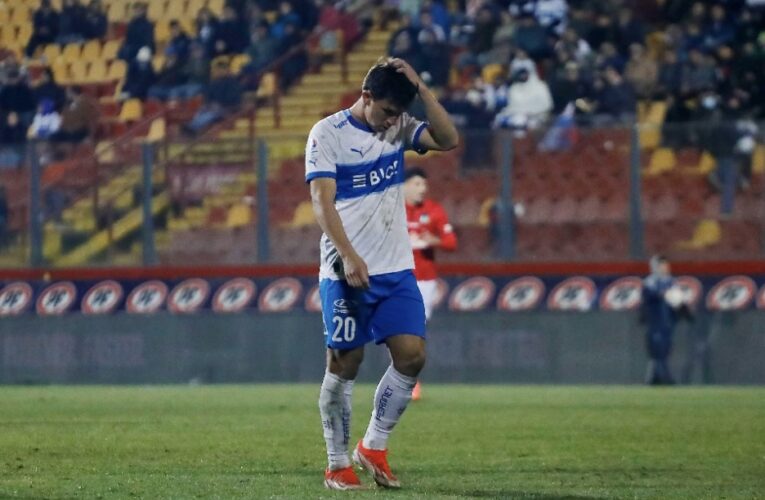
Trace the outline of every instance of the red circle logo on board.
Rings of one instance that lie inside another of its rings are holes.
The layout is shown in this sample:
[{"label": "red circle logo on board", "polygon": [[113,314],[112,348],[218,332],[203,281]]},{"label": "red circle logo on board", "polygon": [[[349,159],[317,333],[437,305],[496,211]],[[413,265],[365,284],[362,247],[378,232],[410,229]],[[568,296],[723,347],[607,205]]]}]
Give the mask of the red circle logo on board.
[{"label": "red circle logo on board", "polygon": [[500,293],[497,302],[498,309],[506,311],[526,311],[536,308],[542,301],[545,291],[545,285],[540,279],[530,276],[525,276],[512,281],[505,286]]},{"label": "red circle logo on board", "polygon": [[674,279],[674,286],[679,288],[683,294],[683,303],[693,306],[697,305],[702,298],[703,286],[701,282],[696,278],[692,276],[681,276]]},{"label": "red circle logo on board", "polygon": [[642,299],[642,281],[639,277],[630,276],[617,279],[611,283],[601,292],[600,299],[600,306],[601,310],[610,311],[626,311],[633,310],[639,307]]},{"label": "red circle logo on board", "polygon": [[718,311],[725,311],[740,310],[746,308],[751,302],[754,297],[756,289],[756,285],[752,279],[746,276],[733,276],[724,279],[719,282],[708,292],[706,303],[708,309]]},{"label": "red circle logo on board", "polygon": [[193,278],[184,281],[175,286],[168,298],[168,309],[174,313],[192,313],[198,311],[202,306],[209,295],[210,287],[207,281],[201,279]]},{"label": "red circle logo on board", "polygon": [[213,298],[212,305],[214,311],[228,313],[241,311],[251,304],[256,292],[256,286],[251,280],[244,278],[235,278],[221,285],[216,292]]},{"label": "red circle logo on board", "polygon": [[123,296],[123,289],[121,285],[115,281],[111,280],[107,280],[99,283],[90,288],[81,301],[81,309],[84,314],[105,314],[113,312],[117,307]]},{"label": "red circle logo on board", "polygon": [[71,282],[60,282],[48,286],[40,295],[37,300],[36,309],[39,315],[59,315],[65,313],[70,308],[77,298],[77,293],[76,286]]},{"label": "red circle logo on board", "polygon": [[466,280],[455,287],[451,294],[449,302],[449,309],[455,311],[468,312],[479,311],[485,309],[492,299],[496,288],[494,282],[485,277],[474,277]]},{"label": "red circle logo on board", "polygon": [[584,277],[573,277],[567,279],[560,283],[553,289],[548,298],[547,305],[550,310],[570,311],[586,311],[590,310],[593,304],[596,292],[596,287],[594,283],[591,279]]},{"label": "red circle logo on board", "polygon": [[302,286],[300,282],[293,278],[282,278],[269,284],[262,292],[259,299],[259,307],[262,312],[285,312],[291,310],[295,305],[300,297],[302,290]]},{"label": "red circle logo on board", "polygon": [[24,282],[14,282],[7,285],[0,290],[0,316],[11,316],[23,313],[28,307],[32,301],[33,293],[32,287],[28,284]]},{"label": "red circle logo on board", "polygon": [[157,280],[153,280],[141,284],[131,291],[126,302],[126,308],[129,313],[148,314],[157,312],[163,305],[167,296],[168,288],[166,284]]},{"label": "red circle logo on board", "polygon": [[319,288],[319,284],[314,285],[306,295],[304,306],[306,311],[313,312],[322,312],[322,306]]}]

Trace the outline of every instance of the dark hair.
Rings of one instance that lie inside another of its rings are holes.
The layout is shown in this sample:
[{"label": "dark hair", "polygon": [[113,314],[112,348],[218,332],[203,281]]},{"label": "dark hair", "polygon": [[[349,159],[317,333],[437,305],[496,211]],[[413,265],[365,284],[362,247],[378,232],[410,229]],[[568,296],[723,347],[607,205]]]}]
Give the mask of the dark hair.
[{"label": "dark hair", "polygon": [[422,168],[418,167],[413,167],[406,170],[405,175],[405,181],[413,177],[420,177],[427,180],[427,174]]},{"label": "dark hair", "polygon": [[403,73],[399,73],[395,67],[391,65],[389,60],[383,60],[370,69],[365,78],[362,85],[362,89],[370,92],[373,98],[377,100],[388,99],[395,105],[402,108],[408,108],[411,103],[417,95],[417,88]]}]

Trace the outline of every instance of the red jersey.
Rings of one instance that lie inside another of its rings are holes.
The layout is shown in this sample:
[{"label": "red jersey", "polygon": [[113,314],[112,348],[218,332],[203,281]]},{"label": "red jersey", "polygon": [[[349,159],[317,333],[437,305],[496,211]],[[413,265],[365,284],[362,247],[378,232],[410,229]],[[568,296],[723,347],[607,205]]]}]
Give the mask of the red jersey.
[{"label": "red jersey", "polygon": [[[457,240],[445,211],[441,205],[427,198],[419,205],[406,205],[408,229],[413,248],[415,265],[414,273],[417,280],[432,280],[437,278],[437,272],[435,262],[435,248],[451,251],[457,249]],[[440,239],[440,243],[436,246],[426,247],[420,236],[426,232]]]}]

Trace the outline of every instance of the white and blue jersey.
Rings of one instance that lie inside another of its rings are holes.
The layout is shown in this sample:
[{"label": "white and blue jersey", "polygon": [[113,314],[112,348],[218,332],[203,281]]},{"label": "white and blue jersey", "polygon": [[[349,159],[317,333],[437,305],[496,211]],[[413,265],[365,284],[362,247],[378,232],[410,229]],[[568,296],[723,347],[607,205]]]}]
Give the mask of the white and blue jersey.
[{"label": "white and blue jersey", "polygon": [[306,182],[323,177],[335,178],[337,188],[335,205],[351,245],[367,265],[371,286],[365,290],[351,288],[344,279],[338,252],[326,234],[321,237],[320,291],[327,346],[336,349],[351,349],[372,341],[380,343],[390,336],[401,334],[425,336],[424,304],[413,274],[414,262],[407,226],[403,189],[404,175],[404,150],[409,149],[421,150],[418,139],[427,125],[404,113],[394,126],[383,132],[376,132],[352,117],[347,109],[319,121],[310,132],[306,148]]},{"label": "white and blue jersey", "polygon": [[[321,177],[335,178],[337,187],[335,205],[352,246],[367,264],[370,276],[414,268],[413,256],[408,234],[403,193],[405,149],[419,149],[418,139],[427,125],[404,113],[396,124],[384,132],[375,132],[352,117],[348,110],[343,110],[318,122],[311,130],[306,147],[306,181]],[[339,255],[328,237],[323,235],[320,242],[321,250],[320,278],[340,279],[336,264]]]}]

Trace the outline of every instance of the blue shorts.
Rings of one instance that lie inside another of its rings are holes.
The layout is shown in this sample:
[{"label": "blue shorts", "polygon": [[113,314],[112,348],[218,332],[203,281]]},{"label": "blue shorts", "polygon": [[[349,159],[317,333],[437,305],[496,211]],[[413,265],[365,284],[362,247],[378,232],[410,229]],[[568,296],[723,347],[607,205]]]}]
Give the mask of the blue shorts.
[{"label": "blue shorts", "polygon": [[333,349],[352,349],[363,345],[373,340],[377,344],[383,343],[388,337],[400,334],[410,334],[425,338],[425,314],[423,300],[412,271],[406,271],[370,276],[370,288],[365,290],[351,287],[344,281],[324,279],[320,283],[320,293],[327,346]]}]

